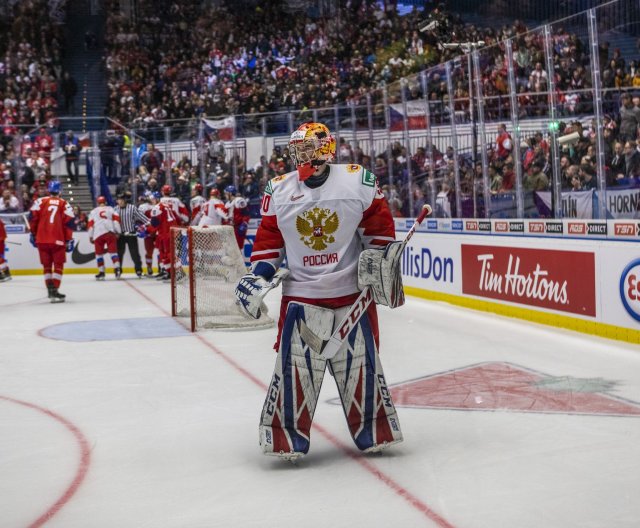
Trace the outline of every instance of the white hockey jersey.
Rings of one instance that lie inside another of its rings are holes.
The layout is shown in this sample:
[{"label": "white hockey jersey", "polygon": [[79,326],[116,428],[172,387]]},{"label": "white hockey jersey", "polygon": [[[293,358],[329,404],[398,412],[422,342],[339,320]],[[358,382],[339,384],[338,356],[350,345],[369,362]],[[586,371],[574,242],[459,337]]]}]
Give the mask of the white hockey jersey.
[{"label": "white hockey jersey", "polygon": [[107,233],[121,234],[120,217],[111,206],[98,206],[91,211],[88,222],[88,233],[90,238],[96,239]]},{"label": "white hockey jersey", "polygon": [[199,195],[196,195],[190,199],[191,222],[193,226],[198,224],[194,221],[200,212],[206,201],[204,197]]},{"label": "white hockey jersey", "polygon": [[319,188],[312,189],[298,179],[297,171],[273,178],[267,185],[262,203],[262,220],[256,236],[251,257],[252,269],[258,274],[266,262],[277,269],[286,255],[290,275],[283,283],[283,295],[316,299],[325,299],[350,295],[358,292],[357,281],[357,267],[359,254],[364,248],[383,247],[395,240],[394,222],[385,199],[379,189],[374,175],[359,165],[337,165],[330,165],[329,177]]},{"label": "white hockey jersey", "polygon": [[212,198],[204,204],[201,210],[201,214],[198,219],[198,226],[219,225],[223,225],[228,223],[229,217],[224,202],[220,199],[216,198]]}]

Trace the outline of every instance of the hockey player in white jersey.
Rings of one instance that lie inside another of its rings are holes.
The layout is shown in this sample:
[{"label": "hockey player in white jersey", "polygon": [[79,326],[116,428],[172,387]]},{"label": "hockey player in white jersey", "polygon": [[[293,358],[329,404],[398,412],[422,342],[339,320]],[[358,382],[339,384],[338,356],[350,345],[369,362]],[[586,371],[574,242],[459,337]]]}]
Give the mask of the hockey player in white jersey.
[{"label": "hockey player in white jersey", "polygon": [[95,276],[96,280],[105,280],[105,272],[104,257],[105,251],[109,253],[112,261],[116,278],[120,278],[121,274],[121,263],[117,253],[117,239],[121,232],[120,218],[118,214],[114,211],[113,207],[107,205],[106,200],[102,195],[97,198],[97,207],[92,210],[89,216],[88,227],[88,232],[91,242],[94,246],[98,270],[98,274]]},{"label": "hockey player in white jersey", "polygon": [[[259,426],[260,444],[265,454],[293,460],[308,453],[311,425],[327,362],[336,381],[350,432],[357,447],[364,452],[378,451],[402,440],[401,429],[378,356],[378,322],[375,302],[399,307],[404,301],[400,268],[400,257],[391,213],[372,173],[358,165],[328,164],[335,156],[336,142],[325,125],[318,123],[305,123],[292,134],[288,148],[298,170],[272,179],[266,187],[262,203],[262,221],[257,233],[251,258],[252,272],[242,277],[236,289],[236,295],[242,308],[254,318],[259,314],[261,298],[285,276],[279,268],[286,255],[289,273],[283,281],[283,292],[276,348],[279,354],[263,408]],[[310,347],[301,336],[302,326],[306,327],[322,339],[328,339],[335,327],[357,298],[364,284],[370,285],[374,299],[347,337],[336,355],[329,359]],[[369,266],[358,266],[363,255],[386,266],[377,266],[377,273]]]},{"label": "hockey player in white jersey", "polygon": [[248,201],[243,196],[238,195],[237,188],[232,185],[228,185],[224,191],[226,201],[225,206],[227,211],[228,217],[234,228],[234,232],[239,249],[243,252],[246,235],[250,218],[248,208]]},{"label": "hockey player in white jersey", "polygon": [[210,199],[203,205],[201,210],[194,220],[194,221],[199,227],[215,225],[226,225],[229,221],[229,216],[224,203],[220,197],[220,192],[214,188],[210,192]]},{"label": "hockey player in white jersey", "polygon": [[191,194],[190,203],[191,225],[198,225],[194,220],[199,213],[206,202],[205,198],[202,195],[203,186],[199,183],[194,185]]}]

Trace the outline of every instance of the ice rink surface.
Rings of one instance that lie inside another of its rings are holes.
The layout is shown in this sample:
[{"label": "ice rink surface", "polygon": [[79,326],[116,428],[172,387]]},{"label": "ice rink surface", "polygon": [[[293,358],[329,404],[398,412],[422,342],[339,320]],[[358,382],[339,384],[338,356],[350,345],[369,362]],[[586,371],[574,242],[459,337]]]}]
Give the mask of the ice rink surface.
[{"label": "ice rink surface", "polygon": [[[380,311],[382,362],[391,384],[406,442],[383,453],[362,456],[352,444],[332,380],[327,372],[315,417],[309,455],[295,465],[263,456],[258,447],[257,422],[276,358],[271,349],[276,329],[247,332],[206,331],[192,336],[170,318],[169,285],[132,278],[96,283],[90,275],[67,275],[60,290],[68,296],[66,304],[49,304],[41,277],[18,277],[0,286],[0,528],[47,527],[68,528],[361,527],[550,528],[632,528],[640,525],[640,348],[412,298],[401,309]],[[276,291],[268,301],[273,315],[280,300]]]}]

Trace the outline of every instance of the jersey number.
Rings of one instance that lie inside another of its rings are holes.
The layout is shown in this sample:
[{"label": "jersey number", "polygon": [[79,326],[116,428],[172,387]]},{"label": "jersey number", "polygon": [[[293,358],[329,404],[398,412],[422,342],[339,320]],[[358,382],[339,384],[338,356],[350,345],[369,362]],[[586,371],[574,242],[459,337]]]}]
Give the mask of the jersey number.
[{"label": "jersey number", "polygon": [[165,209],[169,222],[171,222],[171,223],[176,221],[176,218],[173,212],[170,208],[167,208]]},{"label": "jersey number", "polygon": [[271,195],[265,194],[263,197],[261,206],[263,210],[263,212],[267,213],[269,208],[271,197]]},{"label": "jersey number", "polygon": [[56,205],[50,205],[47,209],[51,212],[50,217],[50,223],[53,224],[55,219],[55,216],[58,210],[58,206]]}]

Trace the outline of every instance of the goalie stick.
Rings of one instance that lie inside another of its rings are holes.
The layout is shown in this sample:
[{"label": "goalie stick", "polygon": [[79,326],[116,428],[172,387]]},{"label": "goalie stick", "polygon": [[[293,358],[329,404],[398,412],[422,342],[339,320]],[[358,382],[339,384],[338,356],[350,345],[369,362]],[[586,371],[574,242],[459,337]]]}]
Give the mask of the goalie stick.
[{"label": "goalie stick", "polygon": [[[355,327],[371,302],[373,301],[373,294],[370,287],[366,286],[362,291],[360,295],[340,322],[336,329],[328,340],[323,340],[308,328],[304,321],[300,321],[300,335],[305,342],[318,354],[327,359],[333,358],[339,350],[347,337]],[[420,214],[403,240],[400,254],[404,251],[406,245],[412,237],[420,224],[432,211],[430,205],[425,204]]]}]

